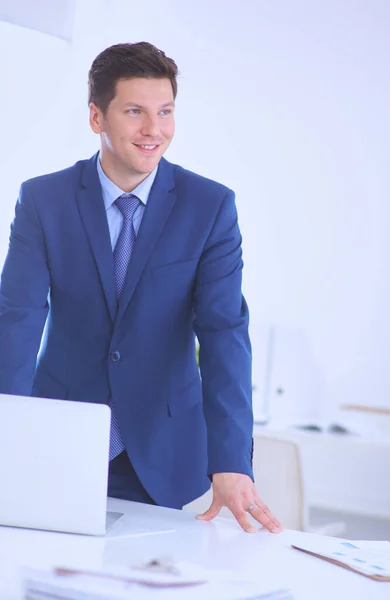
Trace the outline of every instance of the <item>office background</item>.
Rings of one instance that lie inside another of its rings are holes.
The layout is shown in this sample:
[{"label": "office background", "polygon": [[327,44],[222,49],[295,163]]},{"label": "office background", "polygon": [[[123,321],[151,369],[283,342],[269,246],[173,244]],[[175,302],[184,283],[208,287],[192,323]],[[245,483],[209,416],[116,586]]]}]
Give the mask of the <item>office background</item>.
[{"label": "office background", "polygon": [[[36,0],[29,15],[29,3],[0,1],[0,129],[2,137],[0,148],[0,266],[4,259],[19,185],[24,179],[65,167],[96,152],[99,143],[88,127],[87,72],[94,57],[110,43],[149,40],[175,59],[180,69],[176,136],[166,158],[228,185],[236,191],[245,260],[244,288],[251,310],[251,331],[254,350],[254,410],[258,420],[271,417],[300,422],[342,420],[340,405],[353,404],[390,409],[389,357],[390,353],[390,318],[389,203],[390,75],[387,62],[390,55],[390,3],[386,0],[199,0],[189,3],[178,0],[135,2],[120,0],[59,0],[52,16],[47,0]],[[18,11],[28,28],[14,24]]]},{"label": "office background", "polygon": [[0,209],[0,265],[7,250],[9,226],[21,180],[62,167],[95,153],[99,140],[89,131],[86,86],[88,68],[95,55],[106,46],[121,41],[151,41],[177,60],[181,73],[177,103],[177,135],[166,157],[235,189],[244,244],[245,271],[244,288],[251,307],[253,344],[259,360],[254,365],[257,404],[263,401],[264,345],[267,326],[274,326],[290,342],[296,370],[305,378],[308,369],[314,372],[310,385],[310,406],[327,415],[341,403],[359,403],[390,407],[390,380],[387,374],[390,351],[390,269],[388,236],[390,211],[388,166],[389,162],[390,50],[390,4],[385,0],[331,0],[325,3],[319,0],[198,0],[190,6],[178,0],[138,2],[87,0],[66,3],[72,19],[71,42],[0,21],[0,57],[2,80],[0,99],[0,175],[2,194]]}]

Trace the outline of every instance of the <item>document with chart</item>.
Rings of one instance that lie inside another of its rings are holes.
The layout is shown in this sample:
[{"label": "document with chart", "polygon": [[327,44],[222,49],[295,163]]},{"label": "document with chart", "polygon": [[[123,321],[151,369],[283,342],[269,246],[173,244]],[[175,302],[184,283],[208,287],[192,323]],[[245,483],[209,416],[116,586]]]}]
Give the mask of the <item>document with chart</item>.
[{"label": "document with chart", "polygon": [[297,543],[292,544],[293,547],[346,568],[380,581],[390,581],[390,542],[384,541],[354,541],[323,536],[311,536],[309,534]]}]

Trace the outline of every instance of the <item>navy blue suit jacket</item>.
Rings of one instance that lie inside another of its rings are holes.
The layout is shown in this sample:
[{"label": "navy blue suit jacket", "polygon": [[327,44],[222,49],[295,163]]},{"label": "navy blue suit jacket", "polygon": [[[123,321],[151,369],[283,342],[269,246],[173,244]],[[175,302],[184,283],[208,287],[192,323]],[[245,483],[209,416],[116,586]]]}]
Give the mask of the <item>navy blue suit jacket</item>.
[{"label": "navy blue suit jacket", "polygon": [[[185,170],[162,159],[150,195],[132,256],[122,297],[117,307],[113,258],[108,227],[96,165],[97,155],[62,171],[35,178],[22,184],[11,229],[10,244],[0,282],[0,392],[107,404],[110,395],[114,398],[124,443],[138,476],[150,495],[159,504],[178,508],[200,495],[209,487],[209,475],[218,472],[239,472],[252,476],[251,350],[248,334],[248,309],[241,290],[242,268],[241,241],[233,192],[224,186]],[[200,341],[201,378],[196,363],[194,333]],[[42,332],[46,322],[45,330],[39,354]]]}]

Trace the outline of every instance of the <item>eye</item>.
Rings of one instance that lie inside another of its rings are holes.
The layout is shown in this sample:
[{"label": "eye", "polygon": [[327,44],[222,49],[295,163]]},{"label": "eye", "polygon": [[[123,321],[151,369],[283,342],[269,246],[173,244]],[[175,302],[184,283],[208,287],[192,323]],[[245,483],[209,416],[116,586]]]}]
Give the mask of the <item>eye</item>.
[{"label": "eye", "polygon": [[131,109],[126,110],[127,114],[136,115],[140,113],[140,110],[136,108],[131,108]]},{"label": "eye", "polygon": [[172,109],[164,109],[159,113],[163,116],[166,116],[172,113]]}]

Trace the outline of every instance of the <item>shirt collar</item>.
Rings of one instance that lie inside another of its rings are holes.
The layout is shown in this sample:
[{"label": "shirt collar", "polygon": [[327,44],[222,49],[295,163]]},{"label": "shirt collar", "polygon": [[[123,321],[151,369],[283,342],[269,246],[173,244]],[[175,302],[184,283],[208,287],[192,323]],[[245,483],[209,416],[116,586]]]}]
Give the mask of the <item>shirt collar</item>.
[{"label": "shirt collar", "polygon": [[[118,197],[125,193],[122,189],[117,186],[104,172],[101,166],[100,159],[100,154],[97,160],[97,169],[102,191],[103,199],[106,211],[109,209]],[[150,192],[156,176],[158,168],[158,166],[131,192],[137,196],[142,203],[146,206]]]}]

